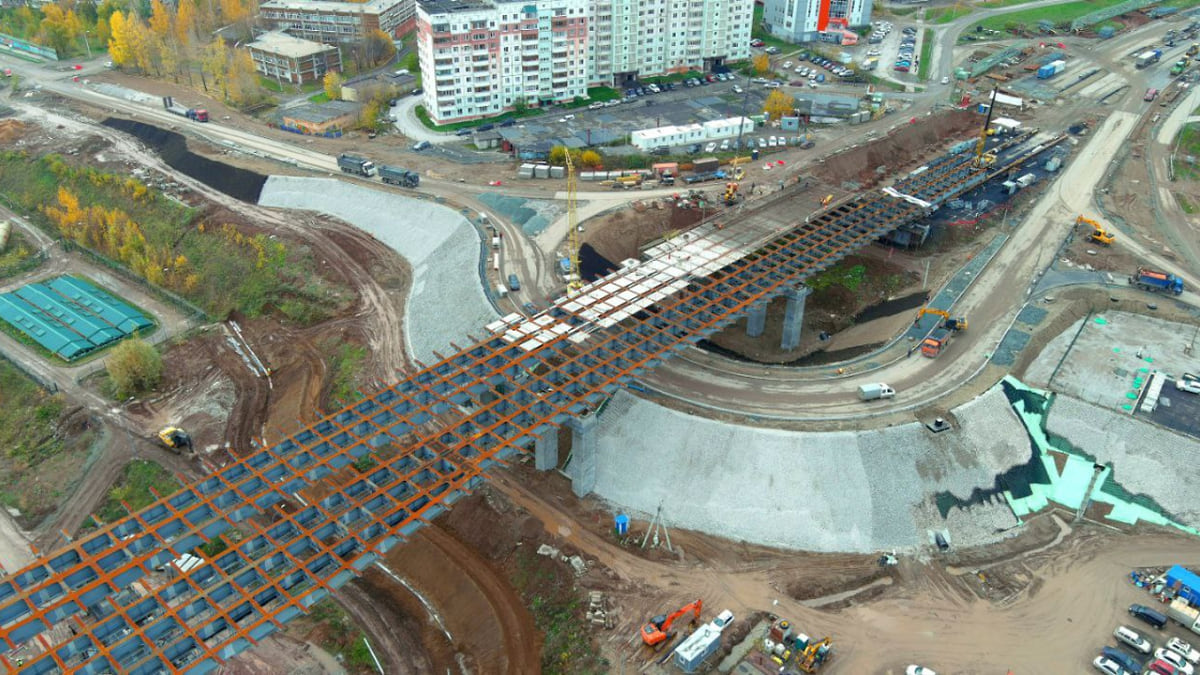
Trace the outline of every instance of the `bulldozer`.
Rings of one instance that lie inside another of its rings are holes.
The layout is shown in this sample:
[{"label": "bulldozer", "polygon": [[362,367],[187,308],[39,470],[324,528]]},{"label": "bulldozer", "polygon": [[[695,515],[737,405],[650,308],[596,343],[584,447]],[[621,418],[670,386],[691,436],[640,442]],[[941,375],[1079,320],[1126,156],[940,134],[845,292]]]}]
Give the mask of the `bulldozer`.
[{"label": "bulldozer", "polygon": [[919,311],[918,315],[914,321],[915,325],[925,314],[933,314],[942,317],[944,320],[940,327],[952,331],[963,331],[967,330],[968,324],[967,320],[962,317],[954,318],[946,311],[928,307],[924,307]]},{"label": "bulldozer", "polygon": [[702,608],[702,600],[699,599],[682,607],[669,615],[661,615],[653,617],[650,621],[641,628],[640,634],[645,645],[656,648],[674,635],[670,629],[676,620],[690,613],[692,614],[691,622],[695,623],[699,618]]},{"label": "bulldozer", "polygon": [[174,426],[166,426],[158,432],[158,438],[163,445],[177,453],[182,453],[184,449],[191,451],[193,447],[191,437],[183,430]]},{"label": "bulldozer", "polygon": [[1076,225],[1084,225],[1091,228],[1091,232],[1088,237],[1089,241],[1105,246],[1110,246],[1114,243],[1116,238],[1114,234],[1106,230],[1096,221],[1081,215],[1077,217]]}]

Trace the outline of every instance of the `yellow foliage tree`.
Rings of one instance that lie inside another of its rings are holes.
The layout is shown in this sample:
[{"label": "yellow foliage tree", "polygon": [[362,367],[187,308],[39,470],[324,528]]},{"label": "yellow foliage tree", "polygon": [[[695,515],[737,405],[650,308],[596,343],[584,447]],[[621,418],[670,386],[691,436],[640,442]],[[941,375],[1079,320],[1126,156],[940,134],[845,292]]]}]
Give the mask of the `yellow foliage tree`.
[{"label": "yellow foliage tree", "polygon": [[328,70],[323,79],[323,85],[326,96],[331,100],[340,100],[341,96],[342,77],[336,70]]},{"label": "yellow foliage tree", "polygon": [[201,57],[201,74],[206,92],[209,88],[208,80],[203,79],[206,74],[211,79],[213,88],[221,90],[223,97],[227,93],[225,76],[227,72],[226,64],[228,56],[221,40],[215,40],[204,47]]},{"label": "yellow foliage tree", "polygon": [[176,39],[181,47],[186,47],[191,44],[196,27],[197,13],[196,5],[194,0],[180,0],[177,9],[174,26]]},{"label": "yellow foliage tree", "polygon": [[84,30],[83,22],[73,10],[57,4],[47,4],[42,7],[41,35],[48,43],[60,52],[64,52],[73,43],[78,41]]},{"label": "yellow foliage tree", "polygon": [[770,56],[764,53],[756,56],[753,60],[753,66],[757,74],[761,75],[770,71]]},{"label": "yellow foliage tree", "polygon": [[166,41],[173,31],[173,23],[170,11],[160,0],[152,0],[151,7],[151,14],[149,22],[149,27],[154,36],[162,41]]},{"label": "yellow foliage tree", "polygon": [[110,38],[108,44],[109,52],[114,64],[121,66],[132,65],[134,61],[133,53],[130,46],[125,16],[121,11],[114,11],[109,19],[110,29]]},{"label": "yellow foliage tree", "polygon": [[595,150],[584,150],[580,156],[580,163],[586,167],[598,167],[601,165],[602,161],[601,155]]},{"label": "yellow foliage tree", "polygon": [[244,49],[239,49],[234,51],[229,60],[226,78],[228,85],[227,99],[237,105],[243,105],[249,103],[258,92],[255,67],[250,53]]},{"label": "yellow foliage tree", "polygon": [[773,89],[764,103],[763,112],[768,115],[771,120],[777,120],[786,115],[791,115],[795,106],[795,102],[793,97],[779,89]]},{"label": "yellow foliage tree", "polygon": [[249,17],[249,9],[246,3],[241,0],[221,0],[220,4],[222,17],[224,21],[231,23],[235,23]]}]

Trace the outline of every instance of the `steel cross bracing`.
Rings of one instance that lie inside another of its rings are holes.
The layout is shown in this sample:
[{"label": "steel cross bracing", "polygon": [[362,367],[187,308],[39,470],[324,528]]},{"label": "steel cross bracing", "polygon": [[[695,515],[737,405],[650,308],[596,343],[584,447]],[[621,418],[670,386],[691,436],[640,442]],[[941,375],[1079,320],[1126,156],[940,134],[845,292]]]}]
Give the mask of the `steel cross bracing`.
[{"label": "steel cross bracing", "polygon": [[[0,581],[0,638],[27,656],[23,665],[4,657],[7,670],[38,673],[167,672],[205,673],[267,636],[376,562],[384,553],[481,482],[484,473],[570,417],[586,413],[623,384],[683,348],[722,329],[762,301],[782,293],[892,229],[924,215],[929,208],[981,183],[988,176],[969,167],[970,154],[939,161],[893,186],[892,194],[871,192],[766,239],[733,227],[701,229],[704,235],[646,262],[589,285],[532,320],[513,316],[489,326],[493,334],[267,448],[257,452]],[[193,568],[180,570],[175,560],[220,537],[230,548]],[[992,174],[1025,159],[1000,155]],[[369,455],[375,466],[361,470],[350,465]]]}]

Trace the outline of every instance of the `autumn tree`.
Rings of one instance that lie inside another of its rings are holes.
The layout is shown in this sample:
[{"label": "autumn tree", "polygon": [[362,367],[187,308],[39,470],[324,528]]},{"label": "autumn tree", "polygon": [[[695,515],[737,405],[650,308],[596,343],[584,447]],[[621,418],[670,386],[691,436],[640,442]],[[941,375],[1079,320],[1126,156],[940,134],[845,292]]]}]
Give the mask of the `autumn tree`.
[{"label": "autumn tree", "polygon": [[580,163],[586,167],[593,167],[593,168],[601,166],[602,160],[601,156],[597,151],[588,149],[582,152],[580,156]]},{"label": "autumn tree", "polygon": [[243,106],[251,104],[259,100],[261,93],[253,60],[248,50],[244,49],[236,49],[231,52],[227,61],[226,79],[228,83],[227,99],[235,105]]},{"label": "autumn tree", "polygon": [[794,106],[794,98],[788,94],[779,89],[774,89],[768,96],[764,104],[763,111],[772,121],[777,120],[784,116],[793,114]]},{"label": "autumn tree", "polygon": [[756,73],[762,75],[770,71],[770,56],[764,53],[756,56],[753,60],[753,66]]},{"label": "autumn tree", "polygon": [[57,4],[45,4],[42,8],[43,15],[40,26],[40,32],[43,40],[61,54],[65,54],[70,46],[79,41],[84,31],[84,27],[80,18],[73,10]]},{"label": "autumn tree", "polygon": [[329,100],[340,100],[341,96],[342,78],[339,72],[335,70],[328,70],[322,80],[325,94]]},{"label": "autumn tree", "polygon": [[206,92],[210,91],[210,81],[212,90],[220,90],[223,97],[227,96],[226,68],[227,56],[225,48],[220,40],[215,40],[205,46],[200,56],[201,66],[200,70],[202,83]]},{"label": "autumn tree", "polygon": [[367,34],[362,44],[362,48],[365,60],[372,67],[388,62],[393,58],[396,52],[395,46],[391,38],[381,30],[375,29]]},{"label": "autumn tree", "polygon": [[114,347],[105,364],[108,374],[112,381],[115,394],[121,399],[152,390],[160,382],[163,368],[161,356],[154,346],[140,339],[130,338]]},{"label": "autumn tree", "polygon": [[125,16],[121,11],[115,11],[109,16],[110,36],[108,44],[108,50],[114,64],[118,66],[134,65],[134,56],[130,45]]},{"label": "autumn tree", "polygon": [[195,36],[197,16],[197,10],[194,0],[180,0],[177,7],[174,26],[176,40],[182,48],[187,49],[191,44]]}]

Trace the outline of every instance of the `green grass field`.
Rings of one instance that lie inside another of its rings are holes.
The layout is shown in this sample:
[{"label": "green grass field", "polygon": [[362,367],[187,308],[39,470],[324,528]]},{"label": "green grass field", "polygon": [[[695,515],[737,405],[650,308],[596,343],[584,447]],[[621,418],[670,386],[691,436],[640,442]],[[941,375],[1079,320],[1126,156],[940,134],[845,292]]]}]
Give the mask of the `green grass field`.
[{"label": "green grass field", "polygon": [[939,24],[945,24],[950,23],[968,14],[972,11],[972,7],[959,6],[933,8],[925,10],[924,21]]},{"label": "green grass field", "polygon": [[[1075,0],[1077,1],[1050,6],[1038,7],[987,18],[973,24],[963,32],[964,36],[973,34],[978,26],[990,30],[1005,31],[1012,27],[1024,26],[1030,29],[1036,29],[1039,21],[1052,21],[1056,27],[1067,27],[1074,20],[1093,12],[1119,4],[1125,0]],[[1009,0],[996,0],[1001,3]],[[1013,1],[1007,4],[1020,4]]]},{"label": "green grass field", "polygon": [[923,33],[919,64],[917,73],[919,81],[924,81],[928,79],[929,73],[931,66],[931,57],[934,44],[934,31],[931,29],[925,29]]}]

